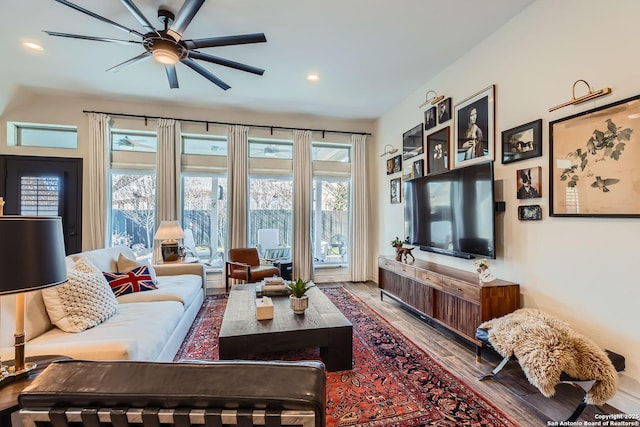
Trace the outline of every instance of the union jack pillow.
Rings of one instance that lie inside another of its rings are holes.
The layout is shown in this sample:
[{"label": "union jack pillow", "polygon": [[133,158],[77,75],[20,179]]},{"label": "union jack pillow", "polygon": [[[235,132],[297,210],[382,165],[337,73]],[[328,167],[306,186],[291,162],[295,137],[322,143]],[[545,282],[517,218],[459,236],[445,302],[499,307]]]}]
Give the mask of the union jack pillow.
[{"label": "union jack pillow", "polygon": [[148,268],[147,266],[141,266],[124,273],[117,272],[113,273],[109,272],[103,272],[104,275],[116,297],[127,294],[132,293],[151,290],[158,289],[154,284]]}]

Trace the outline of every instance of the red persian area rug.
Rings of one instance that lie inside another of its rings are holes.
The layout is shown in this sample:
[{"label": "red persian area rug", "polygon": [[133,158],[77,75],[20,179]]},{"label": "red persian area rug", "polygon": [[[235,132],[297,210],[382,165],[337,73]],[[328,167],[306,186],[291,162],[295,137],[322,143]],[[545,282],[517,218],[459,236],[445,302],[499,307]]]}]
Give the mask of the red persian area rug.
[{"label": "red persian area rug", "polygon": [[[498,427],[518,425],[441,365],[350,292],[342,287],[320,287],[353,324],[353,345],[354,367],[351,371],[327,372],[327,426],[485,426]],[[226,303],[226,295],[215,295],[207,298],[175,359],[218,360],[218,335]],[[277,359],[290,360],[319,359],[319,351],[312,349],[307,351],[262,355],[255,359],[272,360]]]}]

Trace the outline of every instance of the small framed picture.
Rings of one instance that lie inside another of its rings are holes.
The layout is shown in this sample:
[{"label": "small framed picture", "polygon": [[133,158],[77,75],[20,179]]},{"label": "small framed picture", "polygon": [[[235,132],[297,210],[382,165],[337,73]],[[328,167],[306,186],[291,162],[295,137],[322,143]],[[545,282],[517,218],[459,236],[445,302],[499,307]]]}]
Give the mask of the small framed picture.
[{"label": "small framed picture", "polygon": [[412,178],[418,178],[424,176],[424,161],[425,160],[421,159],[413,162],[413,171]]},{"label": "small framed picture", "polygon": [[438,125],[444,123],[450,120],[452,116],[451,115],[451,102],[452,102],[451,98],[448,98],[437,104],[438,121]]},{"label": "small framed picture", "polygon": [[455,125],[454,129],[455,133],[454,141],[455,149],[451,151],[455,167],[463,166],[494,159],[495,131],[495,86],[491,85],[474,95],[458,104],[454,107]]},{"label": "small framed picture", "polygon": [[436,126],[437,122],[436,121],[436,108],[435,106],[430,108],[424,112],[424,129],[427,130],[432,128]]},{"label": "small framed picture", "polygon": [[541,220],[542,218],[541,209],[540,205],[523,205],[518,207],[518,220]]},{"label": "small framed picture", "polygon": [[542,154],[542,119],[537,120],[502,132],[502,163],[505,164],[518,161],[541,156]]},{"label": "small framed picture", "polygon": [[450,133],[449,131],[450,127],[446,127],[427,136],[427,166],[428,168],[427,173],[429,174],[449,169],[449,137]]},{"label": "small framed picture", "polygon": [[387,175],[390,175],[401,171],[402,169],[402,155],[398,155],[394,157],[387,160]]},{"label": "small framed picture", "polygon": [[541,197],[541,184],[540,180],[541,176],[541,167],[533,167],[531,168],[521,169],[517,171],[516,181],[517,183],[517,199],[523,199],[537,198]]},{"label": "small framed picture", "polygon": [[402,179],[400,178],[395,178],[390,181],[390,202],[393,204],[401,203],[401,195]]}]

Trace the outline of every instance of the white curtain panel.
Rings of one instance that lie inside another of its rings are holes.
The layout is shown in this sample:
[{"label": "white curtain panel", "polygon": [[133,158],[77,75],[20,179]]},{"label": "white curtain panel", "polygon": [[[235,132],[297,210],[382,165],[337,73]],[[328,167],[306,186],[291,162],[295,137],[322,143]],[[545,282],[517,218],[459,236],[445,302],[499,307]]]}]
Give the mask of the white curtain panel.
[{"label": "white curtain panel", "polygon": [[88,190],[85,194],[88,200],[86,205],[88,209],[86,233],[87,250],[104,248],[106,243],[107,213],[107,197],[109,173],[109,155],[110,119],[109,115],[98,113],[89,113],[89,120],[90,138],[89,144],[90,148],[89,163]]},{"label": "white curtain panel", "polygon": [[351,213],[349,247],[349,260],[351,277],[351,281],[357,282],[367,280],[367,265],[369,242],[368,235],[368,230],[369,218],[367,204],[367,195],[369,190],[367,184],[366,151],[365,147],[366,135],[354,135],[351,136],[353,159],[352,157]]},{"label": "white curtain panel", "polygon": [[157,124],[157,154],[156,177],[156,216],[155,221],[157,229],[162,221],[167,220],[177,220],[180,222],[180,174],[181,134],[180,123],[172,119],[158,119]]},{"label": "white curtain panel", "polygon": [[293,272],[294,278],[312,279],[313,269],[311,238],[312,178],[312,151],[311,131],[305,130],[294,130],[293,135],[293,220]]},{"label": "white curtain panel", "polygon": [[227,248],[241,248],[246,247],[247,235],[247,222],[248,154],[248,139],[249,127],[240,125],[233,125],[228,127],[228,212],[233,212],[233,216],[228,217],[228,244]]}]

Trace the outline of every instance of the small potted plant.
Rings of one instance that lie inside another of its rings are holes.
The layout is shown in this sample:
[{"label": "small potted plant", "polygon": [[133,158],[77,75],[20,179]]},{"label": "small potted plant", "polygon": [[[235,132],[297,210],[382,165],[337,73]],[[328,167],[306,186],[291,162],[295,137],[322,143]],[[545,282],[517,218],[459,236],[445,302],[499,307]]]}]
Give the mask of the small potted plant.
[{"label": "small potted plant", "polygon": [[310,281],[306,281],[300,278],[299,277],[296,281],[288,282],[287,287],[291,293],[290,297],[290,306],[295,314],[303,314],[308,306],[308,296],[305,294],[308,289],[313,286],[313,284],[309,285]]}]

